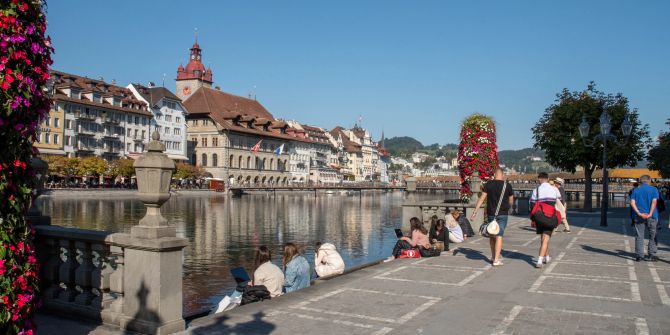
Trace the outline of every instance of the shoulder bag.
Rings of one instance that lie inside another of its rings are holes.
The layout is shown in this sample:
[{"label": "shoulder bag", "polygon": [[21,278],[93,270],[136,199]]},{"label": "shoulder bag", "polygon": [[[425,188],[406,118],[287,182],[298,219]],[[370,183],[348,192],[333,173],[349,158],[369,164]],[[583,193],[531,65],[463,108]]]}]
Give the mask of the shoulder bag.
[{"label": "shoulder bag", "polygon": [[500,230],[499,224],[498,224],[496,219],[499,213],[500,208],[505,194],[507,182],[505,179],[502,190],[496,210],[494,215],[494,219],[490,222],[486,224],[483,224],[480,228],[480,232],[482,236],[487,237],[492,237],[498,235]]}]

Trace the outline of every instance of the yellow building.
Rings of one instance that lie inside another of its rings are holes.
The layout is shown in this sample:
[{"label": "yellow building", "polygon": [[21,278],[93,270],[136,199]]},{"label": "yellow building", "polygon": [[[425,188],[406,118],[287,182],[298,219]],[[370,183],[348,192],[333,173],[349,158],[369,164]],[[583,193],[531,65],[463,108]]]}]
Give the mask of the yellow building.
[{"label": "yellow building", "polygon": [[41,154],[51,154],[64,155],[65,153],[63,146],[64,120],[65,119],[63,105],[61,104],[54,103],[47,117],[40,123],[38,131],[38,141],[33,145],[38,148]]}]

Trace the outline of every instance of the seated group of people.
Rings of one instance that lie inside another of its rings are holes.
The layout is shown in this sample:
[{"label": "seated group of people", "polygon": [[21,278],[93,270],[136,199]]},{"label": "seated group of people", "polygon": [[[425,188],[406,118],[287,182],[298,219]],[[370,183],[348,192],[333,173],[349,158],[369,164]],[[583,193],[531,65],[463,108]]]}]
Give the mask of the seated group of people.
[{"label": "seated group of people", "polygon": [[[293,292],[310,286],[311,276],[311,271],[309,263],[304,256],[302,256],[298,247],[295,243],[288,242],[284,245],[282,261],[283,271],[276,265],[272,263],[272,251],[266,246],[262,246],[257,249],[255,253],[254,268],[255,269],[251,283],[243,283],[246,288],[255,287],[257,291],[261,285],[269,292],[270,299],[283,294]],[[318,277],[325,277],[344,273],[345,266],[342,258],[333,244],[317,242],[315,246],[315,264],[314,269]]]},{"label": "seated group of people", "polygon": [[435,214],[431,219],[431,226],[428,231],[421,220],[415,217],[410,219],[410,237],[400,236],[394,248],[392,254],[393,259],[401,257],[403,250],[417,250],[422,257],[428,257],[437,256],[444,251],[449,251],[449,243],[460,243],[466,240],[469,236],[473,236],[474,232],[467,218],[461,215],[460,210],[455,209],[445,215],[445,219],[439,219]]}]

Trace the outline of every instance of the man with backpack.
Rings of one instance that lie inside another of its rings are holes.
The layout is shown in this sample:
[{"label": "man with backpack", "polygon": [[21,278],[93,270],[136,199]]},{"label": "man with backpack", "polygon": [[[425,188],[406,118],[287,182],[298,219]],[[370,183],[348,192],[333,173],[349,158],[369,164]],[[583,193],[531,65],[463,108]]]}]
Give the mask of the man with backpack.
[{"label": "man with backpack", "polygon": [[550,263],[551,258],[549,255],[549,242],[553,231],[561,221],[560,213],[555,209],[556,201],[561,201],[561,195],[558,189],[549,184],[549,175],[545,172],[539,172],[538,179],[541,185],[533,191],[530,201],[531,213],[531,219],[535,225],[537,234],[541,235],[541,242],[538,259],[535,265],[536,268],[542,268],[544,264]]},{"label": "man with backpack", "polygon": [[656,256],[657,248],[655,241],[657,232],[658,216],[657,204],[659,197],[659,191],[654,187],[649,185],[651,178],[647,175],[640,176],[640,186],[633,190],[631,197],[631,207],[633,211],[634,218],[633,219],[636,232],[636,244],[635,248],[636,256],[636,262],[642,260],[644,255],[644,243],[646,231],[649,231],[648,255],[644,260],[657,261],[658,257]]}]

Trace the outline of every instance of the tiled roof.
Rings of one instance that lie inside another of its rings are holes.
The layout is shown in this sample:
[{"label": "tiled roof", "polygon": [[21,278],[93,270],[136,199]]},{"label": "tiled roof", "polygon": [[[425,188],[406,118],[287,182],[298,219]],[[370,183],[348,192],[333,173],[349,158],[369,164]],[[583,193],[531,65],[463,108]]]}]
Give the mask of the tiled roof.
[{"label": "tiled roof", "polygon": [[[227,130],[260,136],[266,136],[278,139],[299,141],[312,143],[309,139],[295,137],[281,132],[289,129],[287,123],[283,121],[277,120],[256,100],[249,99],[206,87],[201,87],[190,97],[183,102],[184,106],[189,112],[188,118],[192,119],[197,118],[208,117]],[[248,125],[251,121],[251,127]]]},{"label": "tiled roof", "polygon": [[182,100],[165,87],[146,87],[140,84],[132,84],[137,90],[140,95],[152,106],[158,103],[161,99],[166,98],[180,102]]},{"label": "tiled roof", "polygon": [[362,146],[350,140],[350,139],[343,130],[345,129],[339,126],[334,128],[334,129],[330,131],[331,135],[336,139],[338,135],[341,136],[343,144],[345,151],[349,152],[350,153],[358,153],[362,152]]}]

